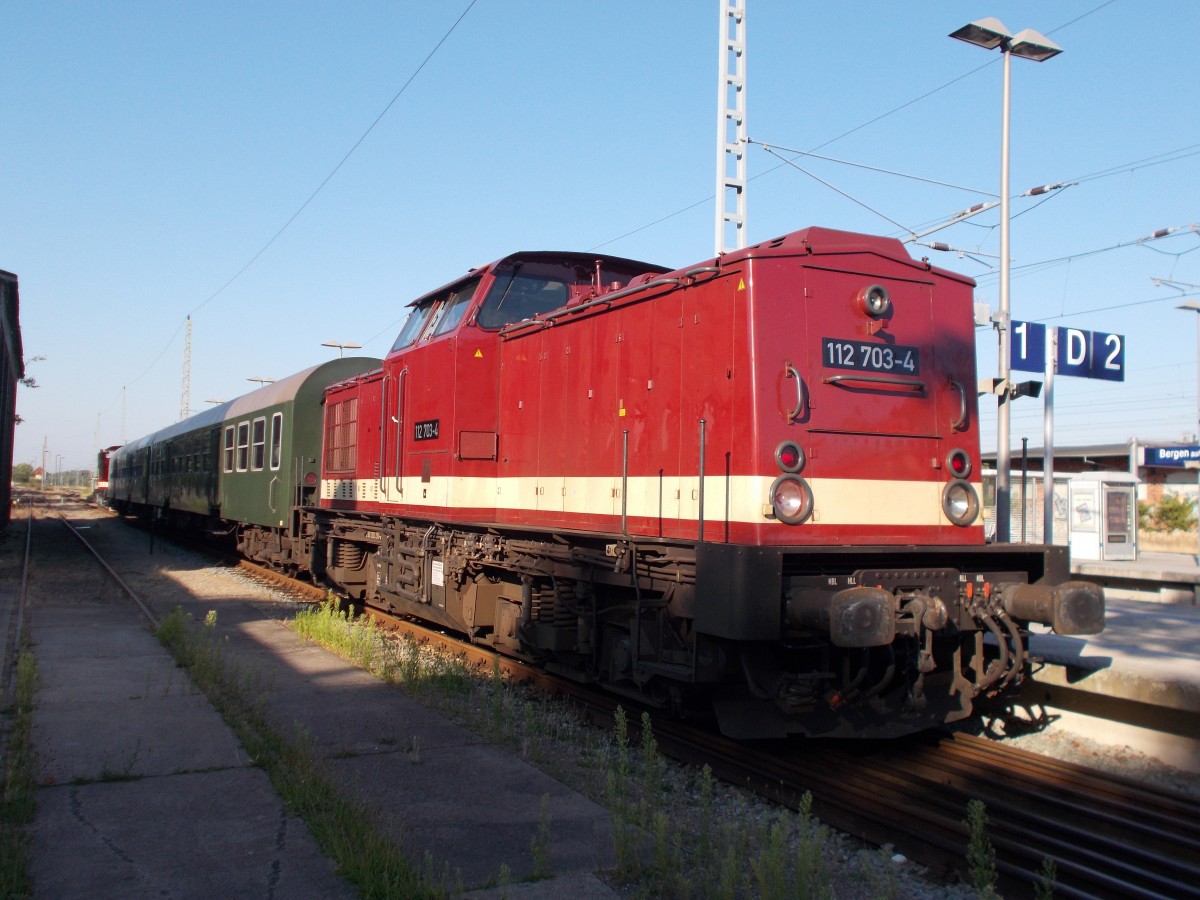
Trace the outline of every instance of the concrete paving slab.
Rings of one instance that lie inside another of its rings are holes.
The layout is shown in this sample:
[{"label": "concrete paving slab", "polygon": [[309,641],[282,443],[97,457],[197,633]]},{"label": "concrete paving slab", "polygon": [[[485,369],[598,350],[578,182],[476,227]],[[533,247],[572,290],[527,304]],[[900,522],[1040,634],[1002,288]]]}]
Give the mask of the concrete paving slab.
[{"label": "concrete paving slab", "polygon": [[301,726],[317,751],[329,756],[341,753],[365,753],[411,745],[416,736],[421,747],[432,748],[485,742],[481,737],[421,705],[394,686],[388,685],[340,658],[298,637],[294,632],[275,621],[265,620],[238,626],[231,636],[240,660],[257,659],[254,669],[262,678],[265,692],[269,695],[268,716],[286,732],[295,724]]},{"label": "concrete paving slab", "polygon": [[345,688],[325,689],[311,687],[277,691],[272,697],[268,713],[274,723],[285,732],[297,725],[301,726],[317,752],[329,757],[341,753],[366,753],[412,746],[415,740],[420,747],[433,749],[484,742],[483,738],[422,706],[394,687],[379,684],[378,688]]},{"label": "concrete paving slab", "polygon": [[354,898],[355,892],[340,879],[299,820],[287,815],[264,773],[253,768],[120,782],[65,786],[39,790],[37,822],[33,837],[32,874],[38,896],[60,898],[173,898],[177,900],[256,897],[297,898]]},{"label": "concrete paving slab", "polygon": [[557,875],[586,874],[614,865],[610,818],[608,811],[498,747],[483,745],[467,745],[434,750],[421,746],[416,753],[402,751],[332,760],[331,765],[340,782],[393,819],[397,835],[420,857],[428,850],[435,860],[447,860],[468,888],[479,887],[496,878],[505,864],[516,881],[528,878],[533,872],[532,845],[542,820],[542,797],[547,797],[550,870]]},{"label": "concrete paving slab", "polygon": [[608,900],[621,896],[592,874],[572,874],[535,882],[511,884],[467,892],[464,896],[473,900],[557,900],[564,897],[573,900]]},{"label": "concrete paving slab", "polygon": [[39,783],[54,784],[118,777],[138,777],[245,765],[248,759],[224,723],[132,610],[109,607],[83,613],[66,603],[39,603],[30,622],[39,669],[38,713],[33,721]]},{"label": "concrete paving slab", "polygon": [[247,766],[248,757],[203,695],[195,694],[186,696],[133,698],[125,701],[48,704],[39,708],[35,716],[33,733],[37,756],[37,782],[44,785],[122,777],[147,777],[222,767]]},{"label": "concrete paving slab", "polygon": [[[485,884],[507,864],[515,880],[530,876],[534,867],[530,843],[539,831],[542,795],[548,796],[551,870],[583,876],[613,863],[609,813],[471,731],[460,727],[370,675],[302,639],[278,621],[233,615],[234,605],[218,608],[218,627],[244,668],[252,669],[262,680],[268,715],[285,732],[298,729],[328,761],[339,779],[363,802],[389,818],[418,860],[430,851],[437,865],[448,863],[469,887]],[[556,896],[546,881],[535,896]],[[611,896],[605,887],[598,896]]]}]

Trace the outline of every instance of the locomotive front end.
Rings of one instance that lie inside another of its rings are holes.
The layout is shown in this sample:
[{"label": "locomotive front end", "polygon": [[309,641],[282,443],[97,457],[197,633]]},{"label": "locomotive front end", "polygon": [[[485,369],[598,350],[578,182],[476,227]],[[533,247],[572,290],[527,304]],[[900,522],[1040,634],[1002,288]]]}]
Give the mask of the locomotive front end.
[{"label": "locomotive front end", "polygon": [[702,544],[697,549],[696,631],[712,637],[738,659],[728,665],[745,683],[723,689],[715,704],[723,731],[737,737],[761,737],[791,733],[836,736],[893,736],[969,716],[974,698],[999,692],[1020,683],[1028,666],[1028,625],[1040,622],[1063,634],[1091,634],[1103,629],[1103,594],[1095,585],[1071,580],[1064,547],[987,544],[984,534],[974,351],[973,281],[910,258],[897,241],[812,228],[753,250],[747,259],[751,352],[760,385],[751,429],[757,436],[758,484],[763,486],[762,523],[742,546]]}]

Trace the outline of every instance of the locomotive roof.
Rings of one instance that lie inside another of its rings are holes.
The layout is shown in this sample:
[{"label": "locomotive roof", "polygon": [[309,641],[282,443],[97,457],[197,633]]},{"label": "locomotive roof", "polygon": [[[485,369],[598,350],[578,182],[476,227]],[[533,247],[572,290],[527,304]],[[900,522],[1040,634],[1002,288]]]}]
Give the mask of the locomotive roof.
[{"label": "locomotive roof", "polygon": [[746,257],[780,254],[794,254],[799,251],[812,255],[835,255],[866,254],[878,256],[924,271],[928,271],[975,286],[975,279],[933,265],[926,259],[914,259],[899,239],[814,226],[810,226],[748,247],[723,254],[718,260],[723,263]]},{"label": "locomotive roof", "polygon": [[511,263],[523,261],[552,261],[577,263],[592,268],[598,260],[603,263],[641,269],[646,272],[663,273],[669,272],[672,268],[639,260],[609,255],[574,251],[520,251],[471,269],[465,274],[419,296],[405,306],[415,306],[432,296],[440,294],[453,286],[482,273]]}]

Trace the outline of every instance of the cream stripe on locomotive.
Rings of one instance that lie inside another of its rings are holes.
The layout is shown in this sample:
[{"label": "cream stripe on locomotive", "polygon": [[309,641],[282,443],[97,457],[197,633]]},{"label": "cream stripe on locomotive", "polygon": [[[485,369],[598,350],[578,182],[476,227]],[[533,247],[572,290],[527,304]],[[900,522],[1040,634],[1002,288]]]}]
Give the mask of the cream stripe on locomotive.
[{"label": "cream stripe on locomotive", "polygon": [[[569,513],[621,516],[622,510],[620,477],[498,478],[433,477],[426,483],[416,476],[403,478],[402,492],[396,478],[355,480],[326,478],[321,485],[321,499],[408,505],[412,507],[474,508],[519,511],[551,510]],[[942,510],[941,482],[849,479],[809,479],[814,499],[813,521],[824,525],[943,526],[948,522]],[[698,478],[629,478],[629,500],[625,513],[630,517],[696,520],[699,508]],[[728,481],[730,522],[759,523],[770,520],[769,492],[774,479],[764,476],[735,476]],[[705,482],[706,520],[726,518],[726,479],[710,475]]]}]

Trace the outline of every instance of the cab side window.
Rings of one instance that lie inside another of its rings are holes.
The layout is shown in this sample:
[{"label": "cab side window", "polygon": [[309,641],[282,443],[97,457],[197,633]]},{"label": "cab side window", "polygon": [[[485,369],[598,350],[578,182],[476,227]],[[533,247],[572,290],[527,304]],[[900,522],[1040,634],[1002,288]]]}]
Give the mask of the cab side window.
[{"label": "cab side window", "polygon": [[417,306],[413,307],[400,333],[392,347],[392,352],[408,347],[415,343],[424,330],[434,309],[435,303],[434,299],[430,299]]},{"label": "cab side window", "polygon": [[480,281],[475,280],[449,293],[443,304],[439,319],[432,335],[437,336],[447,333],[455,328],[464,317]]}]

